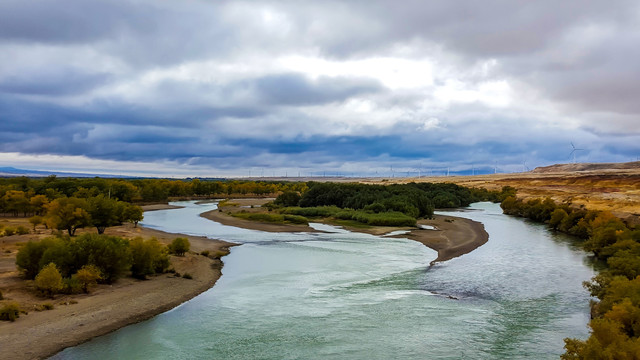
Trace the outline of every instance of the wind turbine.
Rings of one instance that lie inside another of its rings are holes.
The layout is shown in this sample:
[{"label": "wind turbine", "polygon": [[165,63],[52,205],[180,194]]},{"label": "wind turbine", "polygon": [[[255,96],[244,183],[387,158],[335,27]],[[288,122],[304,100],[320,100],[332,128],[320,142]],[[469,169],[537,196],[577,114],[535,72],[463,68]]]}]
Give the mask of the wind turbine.
[{"label": "wind turbine", "polygon": [[526,159],[524,159],[523,162],[523,172],[526,172],[530,170],[527,166],[526,163]]},{"label": "wind turbine", "polygon": [[570,159],[573,155],[573,162],[575,165],[576,161],[576,152],[579,151],[583,151],[586,149],[576,148],[573,143],[574,142],[571,142],[572,150],[569,155]]}]

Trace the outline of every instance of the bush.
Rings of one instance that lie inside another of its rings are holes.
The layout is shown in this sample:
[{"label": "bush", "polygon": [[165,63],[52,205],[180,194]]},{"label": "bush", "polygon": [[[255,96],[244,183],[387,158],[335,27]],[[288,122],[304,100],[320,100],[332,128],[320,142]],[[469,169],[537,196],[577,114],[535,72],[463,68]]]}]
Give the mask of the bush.
[{"label": "bush", "polygon": [[272,223],[284,223],[284,216],[279,214],[255,213],[240,212],[232,213],[232,216],[248,220],[263,222]]},{"label": "bush", "polygon": [[61,291],[62,293],[67,294],[78,294],[82,292],[82,286],[79,280],[74,276],[67,278],[63,278],[63,287]]},{"label": "bush", "polygon": [[0,309],[0,320],[9,321],[13,322],[14,321],[19,317],[20,312],[20,308],[18,304],[14,302],[6,304],[1,308]]},{"label": "bush", "polygon": [[54,305],[50,303],[43,303],[42,306],[43,309],[46,310],[52,310],[54,309]]},{"label": "bush", "polygon": [[42,291],[46,294],[52,297],[57,292],[63,288],[63,282],[62,277],[55,264],[54,263],[50,263],[42,269],[38,274],[35,279],[35,284],[38,289]]},{"label": "bush", "polygon": [[304,208],[298,207],[293,207],[285,208],[280,211],[283,214],[287,214],[303,216],[308,218],[311,217],[328,217],[332,216],[342,210],[336,206],[319,206],[317,207],[308,207]]},{"label": "bush", "polygon": [[288,222],[295,224],[301,224],[308,225],[308,219],[305,217],[297,215],[284,215],[284,219],[287,223]]},{"label": "bush", "polygon": [[16,230],[16,232],[18,235],[22,235],[29,234],[29,229],[23,226],[18,226]]},{"label": "bush", "polygon": [[5,227],[4,230],[4,236],[10,236],[14,235],[16,230],[14,228],[10,227]]},{"label": "bush", "polygon": [[183,278],[188,279],[193,279],[193,277],[188,273],[186,273],[182,275]]},{"label": "bush", "polygon": [[179,237],[179,238],[174,239],[170,245],[169,244],[169,249],[170,253],[182,256],[187,252],[189,251],[190,247],[190,243],[188,239]]},{"label": "bush", "polygon": [[94,265],[86,265],[79,269],[78,272],[72,277],[77,279],[84,293],[89,293],[89,287],[98,283],[96,282],[101,279],[101,274],[99,269]]},{"label": "bush", "polygon": [[206,257],[209,257],[210,253],[210,251],[206,250],[204,251],[203,251],[199,254]]},{"label": "bush", "polygon": [[212,256],[213,259],[220,259],[220,258],[225,256],[229,254],[230,252],[230,250],[228,249],[220,249],[222,250],[217,250]]}]

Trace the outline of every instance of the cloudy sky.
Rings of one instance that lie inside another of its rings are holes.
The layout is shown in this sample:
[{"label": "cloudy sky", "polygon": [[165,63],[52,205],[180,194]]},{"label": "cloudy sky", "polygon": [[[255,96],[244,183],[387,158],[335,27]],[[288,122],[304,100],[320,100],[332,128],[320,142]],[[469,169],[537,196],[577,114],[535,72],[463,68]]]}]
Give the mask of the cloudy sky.
[{"label": "cloudy sky", "polygon": [[418,1],[199,1],[1,0],[0,11],[0,166],[139,175],[210,176],[254,176],[328,174],[389,176],[395,174],[458,172],[507,172],[573,161],[572,144],[581,149],[574,154],[578,162],[635,161],[640,155],[640,3],[636,1],[548,0]]}]

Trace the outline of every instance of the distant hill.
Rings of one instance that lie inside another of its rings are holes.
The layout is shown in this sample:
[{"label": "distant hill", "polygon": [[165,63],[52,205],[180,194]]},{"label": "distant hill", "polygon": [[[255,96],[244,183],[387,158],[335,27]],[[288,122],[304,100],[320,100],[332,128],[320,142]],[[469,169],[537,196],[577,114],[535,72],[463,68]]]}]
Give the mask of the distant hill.
[{"label": "distant hill", "polygon": [[0,167],[0,177],[16,177],[20,176],[35,177],[44,177],[54,175],[61,177],[90,177],[113,178],[131,178],[130,176],[118,175],[93,174],[89,173],[75,173],[55,171],[44,171],[36,170],[20,169],[12,167]]},{"label": "distant hill", "polygon": [[564,164],[559,164],[548,166],[535,168],[532,172],[535,173],[555,173],[578,172],[617,170],[640,170],[640,160],[635,162],[617,163],[586,163]]}]

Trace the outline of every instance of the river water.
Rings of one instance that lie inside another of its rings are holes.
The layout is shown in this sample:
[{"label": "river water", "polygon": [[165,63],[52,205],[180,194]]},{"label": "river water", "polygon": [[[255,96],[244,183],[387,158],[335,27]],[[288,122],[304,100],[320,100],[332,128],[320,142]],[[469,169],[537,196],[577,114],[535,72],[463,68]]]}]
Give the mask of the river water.
[{"label": "river water", "polygon": [[543,226],[503,215],[498,204],[476,203],[466,210],[445,213],[482,222],[491,237],[487,243],[473,252],[430,268],[428,263],[436,257],[435,252],[414,241],[352,233],[326,226],[317,225],[334,232],[317,234],[299,233],[275,234],[224,226],[199,217],[199,213],[215,208],[215,204],[185,203],[186,208],[145,213],[144,225],[166,231],[202,235],[240,243],[224,260],[223,276],[212,289],[168,312],[59,353],[54,359],[417,359],[553,359],[563,352],[563,337],[588,337],[589,297],[580,284],[594,275],[586,257],[568,238],[551,233]]}]

